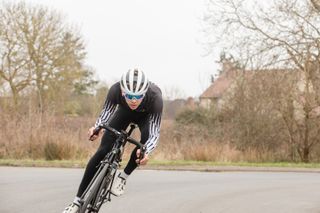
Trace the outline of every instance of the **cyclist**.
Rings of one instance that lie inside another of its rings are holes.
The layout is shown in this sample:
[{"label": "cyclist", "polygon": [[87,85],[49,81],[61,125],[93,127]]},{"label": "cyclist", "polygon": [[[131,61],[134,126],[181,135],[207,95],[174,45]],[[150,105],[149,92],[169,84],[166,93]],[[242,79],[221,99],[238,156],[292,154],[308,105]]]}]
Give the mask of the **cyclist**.
[{"label": "cyclist", "polygon": [[[128,177],[136,168],[138,164],[142,165],[146,165],[148,161],[150,153],[155,149],[159,138],[161,118],[163,106],[162,93],[158,86],[148,80],[144,72],[139,69],[131,69],[122,75],[121,80],[113,85],[110,89],[107,96],[101,113],[94,126],[89,129],[88,136],[91,141],[97,140],[98,136],[93,134],[94,129],[98,127],[100,124],[105,123],[119,131],[127,128],[130,123],[136,123],[140,129],[141,135],[141,143],[146,145],[146,150],[144,158],[139,161],[140,150],[136,147],[132,153],[130,159],[122,172],[118,172],[111,189],[112,194],[119,196],[124,193],[126,181]],[[104,133],[101,129],[99,135],[103,134],[99,148],[89,161],[86,168],[76,196],[74,200],[62,213],[75,213],[79,208],[79,201],[82,194],[90,182],[98,168],[97,165],[112,148],[115,137],[107,129]]]}]

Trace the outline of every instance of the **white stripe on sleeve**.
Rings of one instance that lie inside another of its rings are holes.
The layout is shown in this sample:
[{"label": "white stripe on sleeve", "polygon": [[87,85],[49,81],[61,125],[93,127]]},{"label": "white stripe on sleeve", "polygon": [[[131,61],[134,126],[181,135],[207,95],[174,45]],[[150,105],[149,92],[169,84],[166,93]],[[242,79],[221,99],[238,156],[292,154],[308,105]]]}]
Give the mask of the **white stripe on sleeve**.
[{"label": "white stripe on sleeve", "polygon": [[149,137],[145,144],[146,146],[146,154],[148,154],[152,152],[156,147],[159,139],[160,133],[160,131],[161,115],[159,114],[155,115],[151,115],[150,117],[149,126]]},{"label": "white stripe on sleeve", "polygon": [[103,123],[107,123],[112,116],[115,111],[116,107],[117,106],[111,103],[112,102],[107,102],[104,107],[97,120],[95,124],[95,128],[101,124]]}]

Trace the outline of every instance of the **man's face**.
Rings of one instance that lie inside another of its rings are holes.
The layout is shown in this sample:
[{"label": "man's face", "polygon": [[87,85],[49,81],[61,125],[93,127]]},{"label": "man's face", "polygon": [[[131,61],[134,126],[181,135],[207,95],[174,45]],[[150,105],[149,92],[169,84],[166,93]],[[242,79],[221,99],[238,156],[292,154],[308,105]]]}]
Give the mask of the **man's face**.
[{"label": "man's face", "polygon": [[126,102],[131,110],[134,110],[138,108],[141,103],[143,99],[144,95],[138,96],[129,95],[123,92],[124,93],[122,93],[125,98]]}]

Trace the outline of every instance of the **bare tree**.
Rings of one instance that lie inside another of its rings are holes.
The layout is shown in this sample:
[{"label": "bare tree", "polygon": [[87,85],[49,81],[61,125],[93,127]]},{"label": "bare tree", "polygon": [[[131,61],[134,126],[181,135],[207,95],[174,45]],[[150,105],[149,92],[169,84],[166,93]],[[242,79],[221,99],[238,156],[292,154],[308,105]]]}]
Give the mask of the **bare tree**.
[{"label": "bare tree", "polygon": [[176,86],[172,86],[170,87],[166,87],[164,92],[165,94],[165,99],[170,100],[180,99],[184,97],[185,95],[183,91],[179,88]]},{"label": "bare tree", "polygon": [[319,12],[320,12],[320,1],[318,0],[310,0],[314,8]]},{"label": "bare tree", "polygon": [[[0,76],[1,80],[5,82],[10,87],[14,102],[14,105],[17,106],[18,102],[18,96],[20,91],[27,87],[30,83],[32,74],[28,68],[30,60],[26,59],[26,50],[24,47],[23,41],[21,39],[21,34],[18,29],[16,20],[18,17],[14,15],[14,11],[4,11],[2,8],[0,11],[0,64]],[[5,87],[5,84],[2,85]]]},{"label": "bare tree", "polygon": [[[320,16],[318,8],[318,1],[306,0],[282,0],[269,2],[241,0],[227,0],[215,1],[211,0],[208,6],[208,13],[205,18],[208,24],[207,33],[215,29],[214,33],[220,30],[220,34],[210,34],[214,45],[222,45],[225,51],[232,53],[248,68],[253,70],[270,69],[283,69],[292,70],[301,74],[300,81],[284,96],[282,101],[288,100],[287,97],[291,97],[287,103],[286,108],[282,107],[279,110],[286,125],[290,140],[295,146],[297,151],[304,162],[308,162],[312,147],[319,143],[320,134],[315,129],[315,118],[311,118],[310,113],[320,105],[319,98],[320,32]],[[289,109],[293,109],[291,114]]]},{"label": "bare tree", "polygon": [[4,4],[0,12],[1,16],[0,37],[1,72],[0,76],[9,84],[15,100],[20,91],[29,86],[35,89],[38,95],[38,107],[39,111],[43,112],[45,108],[45,103],[52,97],[60,98],[71,92],[74,88],[75,84],[81,84],[83,80],[92,77],[92,72],[84,63],[86,55],[84,43],[79,33],[74,29],[65,24],[61,15],[44,7],[38,6],[32,6],[22,2],[15,4]]}]

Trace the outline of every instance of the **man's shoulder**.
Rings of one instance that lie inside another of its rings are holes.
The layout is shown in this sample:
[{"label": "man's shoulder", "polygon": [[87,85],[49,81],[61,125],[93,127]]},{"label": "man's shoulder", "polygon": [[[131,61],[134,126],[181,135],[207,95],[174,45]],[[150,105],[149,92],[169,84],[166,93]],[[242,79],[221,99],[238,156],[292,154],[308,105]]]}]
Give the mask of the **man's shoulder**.
[{"label": "man's shoulder", "polygon": [[118,82],[114,83],[111,87],[110,86],[109,93],[111,92],[112,93],[117,93],[121,92],[120,82]]},{"label": "man's shoulder", "polygon": [[149,101],[147,101],[151,108],[150,112],[155,113],[160,113],[162,112],[163,104],[162,93],[160,88],[155,84],[151,82],[149,88],[147,92],[148,100]]},{"label": "man's shoulder", "polygon": [[159,86],[152,82],[150,82],[150,85],[148,91],[149,92],[154,96],[157,96],[162,97],[162,92]]},{"label": "man's shoulder", "polygon": [[120,85],[118,81],[117,83],[114,83],[109,89],[107,99],[108,97],[108,100],[115,104],[116,104],[120,103],[121,91]]}]

